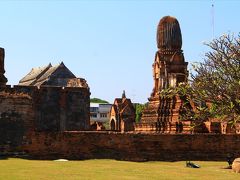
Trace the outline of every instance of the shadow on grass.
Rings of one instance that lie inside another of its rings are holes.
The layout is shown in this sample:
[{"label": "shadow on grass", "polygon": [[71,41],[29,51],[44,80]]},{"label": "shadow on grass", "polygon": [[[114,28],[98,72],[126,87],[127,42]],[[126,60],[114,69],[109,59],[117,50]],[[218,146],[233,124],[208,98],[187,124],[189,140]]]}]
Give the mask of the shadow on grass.
[{"label": "shadow on grass", "polygon": [[140,162],[138,163],[144,162],[157,161],[168,162],[189,161],[226,161],[230,166],[235,157],[233,154],[229,154],[232,156],[226,156],[226,158],[221,157],[217,158],[211,158],[211,156],[205,157],[207,158],[202,158],[186,155],[186,157],[173,157],[171,158],[170,156],[166,157],[159,157],[155,159],[144,157],[138,156],[128,157],[130,156],[125,154],[123,155],[116,153],[111,154],[109,151],[105,151],[107,152],[98,153],[100,152],[95,152],[95,154],[92,154],[91,157],[84,155],[80,156],[79,154],[76,156],[70,154],[66,155],[56,153],[52,153],[46,154],[39,156],[34,156],[29,154],[31,153],[27,152],[15,152],[7,153],[4,154],[0,152],[0,160],[6,160],[10,158],[18,158],[28,160],[44,160],[48,161],[61,159],[65,159],[71,161],[75,161],[96,160],[104,160],[104,159],[120,161],[133,162]]},{"label": "shadow on grass", "polygon": [[0,160],[6,160],[10,157],[7,156],[0,156]]}]

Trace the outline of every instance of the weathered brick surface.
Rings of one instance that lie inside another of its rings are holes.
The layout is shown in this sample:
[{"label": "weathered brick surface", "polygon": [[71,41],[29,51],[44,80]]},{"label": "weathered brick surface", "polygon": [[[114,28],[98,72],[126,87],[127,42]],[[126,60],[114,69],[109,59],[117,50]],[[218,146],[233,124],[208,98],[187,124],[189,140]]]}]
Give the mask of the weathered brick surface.
[{"label": "weathered brick surface", "polygon": [[21,151],[21,145],[26,143],[25,141],[31,132],[55,132],[69,130],[89,130],[89,116],[90,94],[89,89],[85,88],[57,87],[43,87],[39,88],[31,86],[14,86],[12,89],[9,85],[5,87],[0,87],[0,154],[7,154],[16,151]]},{"label": "weathered brick surface", "polygon": [[[188,63],[185,61],[183,51],[181,50],[182,46],[182,38],[180,26],[177,19],[169,16],[164,16],[160,21],[158,26],[157,35],[157,42],[158,50],[156,53],[153,65],[152,64],[153,72],[153,76],[154,84],[152,92],[149,98],[149,102],[147,106],[144,110],[141,119],[140,123],[135,126],[137,131],[154,131],[168,133],[173,133],[177,132],[188,131],[189,127],[186,123],[180,122],[179,117],[183,108],[187,105],[184,101],[177,96],[172,98],[163,98],[160,94],[161,91],[169,88],[173,88],[177,87],[179,83],[187,82],[188,73],[187,68]],[[190,106],[188,109],[191,110]]]},{"label": "weathered brick surface", "polygon": [[4,65],[5,52],[4,48],[0,48],[0,88],[2,86],[6,86],[7,79],[4,75],[5,72]]},{"label": "weathered brick surface", "polygon": [[6,154],[10,153],[14,151],[18,151],[18,147],[21,146],[24,141],[27,131],[31,131],[33,130],[34,116],[33,106],[31,97],[25,94],[15,93],[11,93],[2,91],[1,93],[0,91],[0,154]]},{"label": "weathered brick surface", "polygon": [[[76,88],[68,87],[63,88],[61,87],[44,87],[38,88],[34,86],[15,86],[12,88],[8,86],[0,88],[0,93],[2,93],[2,96],[0,96],[0,102],[4,103],[0,106],[0,115],[7,111],[12,111],[10,112],[19,111],[24,114],[28,114],[28,109],[34,110],[34,117],[31,118],[27,116],[28,121],[33,123],[35,125],[34,129],[38,131],[49,131],[82,130],[88,130],[90,125],[89,111],[90,101],[90,94],[89,89],[80,87]],[[24,109],[25,105],[28,106],[29,102],[25,103],[21,98],[25,96],[31,99],[31,107]],[[15,100],[11,102],[9,107],[8,98],[11,100],[13,96]],[[4,93],[9,95],[5,97]]]},{"label": "weathered brick surface", "polygon": [[70,159],[108,158],[126,160],[140,161],[153,160],[167,160],[171,161],[176,160],[226,160],[227,153],[234,153],[235,156],[240,156],[240,135],[203,134],[178,134],[174,135],[170,134],[140,134],[128,133],[106,132],[60,132],[56,133],[50,132],[52,133],[33,133],[28,141],[28,144],[23,146],[23,150],[27,152],[32,156],[36,158],[45,159],[65,158]]}]

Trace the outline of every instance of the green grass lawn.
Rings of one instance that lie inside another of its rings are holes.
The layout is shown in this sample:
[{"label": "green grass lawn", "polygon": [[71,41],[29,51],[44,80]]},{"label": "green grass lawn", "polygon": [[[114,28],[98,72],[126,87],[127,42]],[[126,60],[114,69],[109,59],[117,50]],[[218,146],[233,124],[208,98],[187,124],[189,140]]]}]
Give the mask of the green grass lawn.
[{"label": "green grass lawn", "polygon": [[17,179],[15,180],[27,179],[31,180],[36,179],[45,179],[49,180],[60,179],[111,179],[159,179],[192,179],[211,180],[215,179],[220,180],[240,179],[240,174],[233,173],[232,170],[224,169],[222,168],[227,166],[227,162],[219,162],[193,161],[201,166],[199,169],[185,168],[185,162],[181,161],[177,162],[131,162],[111,160],[93,160],[71,161],[63,162],[35,160],[28,160],[13,158],[0,160],[0,179],[6,180],[9,179]]}]

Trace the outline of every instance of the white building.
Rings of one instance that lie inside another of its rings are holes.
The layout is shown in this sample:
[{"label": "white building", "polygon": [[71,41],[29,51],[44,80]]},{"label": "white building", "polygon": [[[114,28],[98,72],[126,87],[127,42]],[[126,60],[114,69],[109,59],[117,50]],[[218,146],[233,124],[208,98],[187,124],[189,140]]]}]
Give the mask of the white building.
[{"label": "white building", "polygon": [[112,104],[104,104],[94,103],[90,103],[90,121],[93,122],[105,122],[109,121],[110,117],[110,111]]}]

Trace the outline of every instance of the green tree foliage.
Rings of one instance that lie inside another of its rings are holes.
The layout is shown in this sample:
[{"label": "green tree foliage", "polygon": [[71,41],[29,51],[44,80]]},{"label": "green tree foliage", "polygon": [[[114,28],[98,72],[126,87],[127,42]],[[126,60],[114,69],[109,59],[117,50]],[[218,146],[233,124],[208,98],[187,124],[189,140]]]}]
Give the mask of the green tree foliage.
[{"label": "green tree foliage", "polygon": [[109,102],[108,101],[97,98],[91,98],[90,101],[92,103],[105,103],[109,104]]},{"label": "green tree foliage", "polygon": [[142,116],[142,112],[146,106],[146,104],[135,104],[135,112],[136,116],[135,120],[136,122],[140,122],[141,116]]},{"label": "green tree foliage", "polygon": [[206,53],[205,56],[204,62],[195,68],[196,75],[192,75],[193,82],[192,87],[197,93],[201,95],[202,100],[206,102],[210,102],[212,104],[211,108],[211,113],[217,116],[222,117],[226,120],[232,123],[235,123],[240,120],[240,35],[236,36],[232,35],[224,35],[219,38],[214,40],[206,45],[212,50]]},{"label": "green tree foliage", "polygon": [[208,118],[212,117],[214,115],[213,114],[211,110],[213,106],[207,106],[206,102],[202,99],[201,91],[199,91],[195,89],[188,83],[179,83],[177,87],[173,88],[169,88],[161,91],[160,94],[163,98],[167,98],[171,99],[177,96],[183,101],[183,104],[180,110],[180,120],[192,120],[193,126],[200,124]]},{"label": "green tree foliage", "polygon": [[219,38],[215,39],[211,42],[206,44],[211,50],[205,54],[204,61],[193,67],[196,73],[191,75],[191,79],[189,84],[180,84],[177,88],[173,89],[169,89],[165,90],[161,93],[163,97],[169,97],[173,96],[177,94],[185,98],[188,102],[192,101],[195,105],[196,108],[194,116],[191,112],[193,120],[194,119],[206,120],[209,117],[217,117],[228,122],[233,124],[240,120],[240,34],[236,37],[233,35],[224,35]]}]

